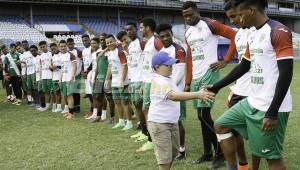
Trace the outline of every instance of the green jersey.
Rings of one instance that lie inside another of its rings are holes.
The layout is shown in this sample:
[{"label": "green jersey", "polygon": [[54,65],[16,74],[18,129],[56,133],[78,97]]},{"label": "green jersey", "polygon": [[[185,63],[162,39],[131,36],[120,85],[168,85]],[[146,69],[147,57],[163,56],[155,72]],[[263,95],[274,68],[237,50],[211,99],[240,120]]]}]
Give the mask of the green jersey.
[{"label": "green jersey", "polygon": [[102,57],[97,57],[96,61],[97,63],[97,76],[96,74],[97,80],[102,80],[104,81],[106,77],[108,66],[108,60],[107,56],[100,56]]},{"label": "green jersey", "polygon": [[7,54],[5,58],[4,63],[7,67],[9,75],[12,76],[17,76],[17,74],[15,70],[10,62],[8,58],[8,55],[10,55],[17,66],[20,67],[17,65],[17,61],[19,61],[19,54],[17,53],[11,54],[13,53],[8,53],[10,54]]}]

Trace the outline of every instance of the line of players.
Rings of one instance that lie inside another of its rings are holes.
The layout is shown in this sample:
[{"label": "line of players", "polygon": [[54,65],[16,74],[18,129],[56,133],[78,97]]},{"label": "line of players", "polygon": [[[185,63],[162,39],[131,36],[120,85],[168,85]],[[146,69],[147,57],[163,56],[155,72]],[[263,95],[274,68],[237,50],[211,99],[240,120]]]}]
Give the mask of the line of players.
[{"label": "line of players", "polygon": [[[74,48],[73,39],[63,40],[56,44],[50,44],[51,52],[48,52],[46,42],[38,43],[42,54],[38,54],[38,48],[33,45],[28,49],[21,44],[11,45],[11,51],[9,56],[5,47],[1,48],[6,57],[4,61],[5,79],[10,81],[13,86],[17,86],[16,77],[23,73],[13,72],[19,65],[26,69],[28,102],[40,101],[39,110],[44,111],[50,107],[50,94],[52,94],[52,112],[62,111],[60,103],[60,93],[65,97],[65,108],[63,112],[67,119],[71,119],[76,111],[80,111],[80,82],[81,75],[85,80],[85,93],[91,104],[91,110],[84,116],[94,122],[106,119],[105,105],[109,104],[111,117],[113,122],[115,109],[119,119],[113,128],[125,130],[133,128],[132,119],[132,107],[139,117],[141,132],[130,137],[136,138],[136,142],[147,140],[137,151],[144,151],[151,150],[155,147],[157,160],[161,169],[169,169],[175,157],[182,160],[185,156],[185,149],[184,145],[185,131],[182,122],[185,118],[186,107],[184,102],[180,102],[180,116],[178,120],[179,140],[180,145],[178,156],[167,149],[172,145],[173,139],[164,143],[156,143],[161,139],[154,135],[153,128],[149,134],[148,111],[156,89],[151,88],[151,84],[154,74],[152,69],[157,68],[152,63],[152,57],[162,52],[180,61],[173,66],[171,78],[181,91],[197,91],[206,86],[212,84],[208,89],[215,92],[242,76],[234,72],[219,82],[219,70],[225,67],[232,58],[237,48],[239,58],[244,66],[249,64],[244,60],[250,60],[249,53],[256,55],[262,50],[253,49],[247,52],[247,46],[253,46],[249,40],[253,32],[257,31],[249,24],[247,29],[240,29],[237,33],[229,27],[209,18],[200,17],[195,2],[186,2],[183,6],[182,14],[186,22],[190,26],[185,33],[186,42],[188,47],[187,51],[173,40],[172,26],[168,24],[161,24],[157,26],[154,20],[150,18],[146,18],[140,21],[140,30],[143,36],[143,41],[137,37],[137,27],[135,23],[128,23],[117,36],[119,44],[113,35],[102,34],[98,37],[90,39],[88,35],[83,35],[82,40],[85,47],[82,53]],[[216,136],[210,112],[214,102],[203,103],[200,99],[192,101],[197,112],[201,123],[204,154],[198,159],[191,162],[196,164],[214,160],[208,169],[216,169],[224,164],[224,156],[218,141],[220,141],[227,160],[227,169],[248,169],[248,164],[245,154],[243,141],[238,134],[246,138],[242,132],[232,134],[226,127],[235,129],[235,122],[227,123],[235,112],[231,111],[220,118],[215,126],[217,134]],[[233,87],[229,105],[233,106],[240,101],[238,105],[232,108],[248,106],[247,100],[242,100],[248,96],[252,103],[259,111],[269,113],[266,121],[274,120],[276,110],[272,112],[260,107],[259,99],[250,94],[250,83],[263,87],[265,77],[253,79],[248,72]],[[237,6],[245,5],[243,7],[255,11],[257,16],[261,14],[266,5],[262,2],[258,4],[251,0],[239,1],[227,1],[225,11],[231,22],[240,28],[242,24],[236,10]],[[258,169],[259,157],[268,158],[270,167],[283,166],[279,160],[281,152],[280,147],[277,152],[266,148],[257,148],[262,150],[253,153],[253,169]],[[280,44],[277,37],[271,37],[272,44],[276,51],[276,57],[288,60],[293,56],[292,52],[286,49],[290,44]],[[218,61],[217,54],[218,36],[222,36],[231,40],[229,50],[223,61]],[[272,33],[277,32],[280,38],[290,41],[289,36],[280,36],[285,32],[289,35],[289,30],[279,23],[268,19],[263,15],[267,21],[265,27],[271,27]],[[158,114],[157,123],[165,123],[172,122],[174,117],[166,117],[166,120],[161,120]],[[258,60],[255,66],[255,71],[257,75],[263,71]],[[15,45],[20,54],[20,58],[12,52]],[[272,105],[279,110],[278,101],[273,100]],[[284,106],[284,111],[290,112],[288,101]],[[267,38],[262,34],[258,41],[262,43]],[[235,153],[239,159],[238,166],[234,158]],[[17,99],[20,99],[16,88],[14,88]],[[253,151],[258,147],[251,144]],[[286,94],[278,96],[283,100]],[[246,73],[249,69],[245,69],[242,73]],[[273,126],[263,124],[268,128]],[[161,131],[168,131],[162,127]],[[251,41],[256,41],[254,36]],[[156,142],[151,142],[153,137]],[[268,146],[262,142],[262,146]],[[213,155],[212,145],[215,151]],[[267,103],[272,101],[262,101]],[[225,147],[230,147],[230,151]]]}]

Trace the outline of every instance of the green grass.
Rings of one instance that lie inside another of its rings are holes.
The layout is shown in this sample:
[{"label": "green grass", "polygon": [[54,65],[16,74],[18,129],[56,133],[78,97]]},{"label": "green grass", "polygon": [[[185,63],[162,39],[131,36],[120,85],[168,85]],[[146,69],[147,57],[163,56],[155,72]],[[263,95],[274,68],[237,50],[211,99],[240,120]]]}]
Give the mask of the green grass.
[{"label": "green grass", "polygon": [[[152,151],[144,153],[135,153],[135,151],[140,145],[128,137],[136,132],[135,131],[125,132],[111,129],[111,126],[104,124],[92,124],[83,119],[83,114],[77,114],[74,120],[70,121],[65,120],[60,113],[45,112],[41,113],[25,105],[17,107],[3,102],[0,105],[0,170],[31,169],[91,169],[114,170],[125,170],[129,169],[140,170],[150,170],[157,169],[155,157]],[[300,81],[300,62],[296,62],[295,66],[293,82],[291,88],[294,102],[293,111],[290,116],[287,130],[283,156],[288,169],[292,170],[296,170],[300,169],[300,159],[296,156],[300,155],[300,150],[298,146],[300,138],[299,124],[300,118],[298,114],[300,110],[299,102],[300,98],[300,91],[299,87]],[[188,110],[188,117],[185,122],[186,132],[186,136],[187,160],[174,163],[173,170],[193,170],[206,169],[208,164],[196,165],[191,165],[190,161],[198,157],[202,151],[202,143],[200,131],[200,125],[195,112],[192,108],[189,101]],[[217,97],[215,107],[212,113],[215,119],[226,110],[225,103],[229,91],[226,87]],[[82,110],[84,111],[88,109],[87,101],[82,100]],[[222,71],[223,75],[232,69],[232,64]],[[0,99],[4,98],[4,90],[0,88]],[[262,161],[261,169],[266,169],[266,162]],[[247,146],[248,155],[249,150]]]}]

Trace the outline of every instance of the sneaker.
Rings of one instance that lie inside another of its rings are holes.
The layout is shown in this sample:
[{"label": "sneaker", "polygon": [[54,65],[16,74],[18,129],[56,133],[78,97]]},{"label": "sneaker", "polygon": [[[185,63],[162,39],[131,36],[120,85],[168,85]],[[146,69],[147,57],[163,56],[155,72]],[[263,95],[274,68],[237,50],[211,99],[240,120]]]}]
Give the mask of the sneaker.
[{"label": "sneaker", "polygon": [[42,107],[38,110],[42,112],[43,112],[47,110],[49,108],[46,107],[42,108]]},{"label": "sneaker", "polygon": [[111,118],[109,118],[103,121],[107,124],[113,124],[115,122],[113,117]]},{"label": "sneaker", "polygon": [[66,109],[65,109],[60,113],[64,114],[70,112]]},{"label": "sneaker", "polygon": [[147,136],[142,133],[135,141],[136,142],[140,142],[148,140],[148,136]]},{"label": "sneaker", "polygon": [[186,155],[185,156],[185,151],[181,152],[178,152],[178,155],[174,158],[177,160],[181,160],[185,159]]},{"label": "sneaker", "polygon": [[101,118],[102,117],[97,116],[96,118],[92,118],[90,122],[91,123],[95,123],[100,122]]},{"label": "sneaker", "polygon": [[132,123],[128,124],[130,123],[125,124],[127,125],[121,130],[125,131],[133,128],[133,127]]},{"label": "sneaker", "polygon": [[129,137],[132,138],[137,138],[141,136],[142,132],[143,131],[139,131],[139,132]]},{"label": "sneaker", "polygon": [[238,170],[250,170],[249,165],[250,164],[242,165],[238,164]]},{"label": "sneaker", "polygon": [[116,125],[111,128],[116,129],[120,128],[120,129],[125,127],[125,125],[120,123],[117,123]]},{"label": "sneaker", "polygon": [[69,113],[68,114],[66,117],[67,120],[71,120],[74,116],[73,114]]},{"label": "sneaker", "polygon": [[66,117],[71,113],[68,112],[63,115],[65,117]]},{"label": "sneaker", "polygon": [[57,108],[55,111],[56,113],[61,112],[62,112],[62,109],[61,108]]},{"label": "sneaker", "polygon": [[146,143],[142,145],[139,149],[136,150],[136,152],[142,152],[150,150],[153,150],[154,148],[154,146],[152,142],[148,141]]},{"label": "sneaker", "polygon": [[203,155],[199,158],[195,160],[194,160],[190,163],[195,164],[200,164],[206,162],[212,161],[212,154],[207,155],[205,154]]},{"label": "sneaker", "polygon": [[96,119],[97,118],[97,114],[92,114],[92,115],[84,119],[87,119],[85,120]]},{"label": "sneaker", "polygon": [[208,169],[210,170],[214,170],[219,168],[223,166],[225,166],[225,159],[223,154],[218,154],[220,155],[217,155],[214,157],[212,162],[211,165],[209,165]]}]

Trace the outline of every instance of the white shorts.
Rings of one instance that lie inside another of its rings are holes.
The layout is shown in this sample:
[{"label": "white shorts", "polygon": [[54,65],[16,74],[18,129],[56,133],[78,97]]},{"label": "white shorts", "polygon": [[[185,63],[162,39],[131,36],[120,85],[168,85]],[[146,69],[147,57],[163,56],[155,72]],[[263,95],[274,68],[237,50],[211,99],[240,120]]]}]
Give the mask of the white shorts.
[{"label": "white shorts", "polygon": [[85,79],[85,94],[92,94],[92,86],[91,82],[92,76],[92,72],[89,72],[87,76],[87,79]]}]

